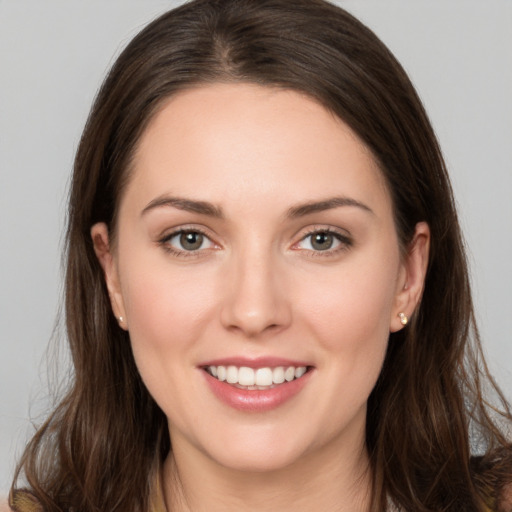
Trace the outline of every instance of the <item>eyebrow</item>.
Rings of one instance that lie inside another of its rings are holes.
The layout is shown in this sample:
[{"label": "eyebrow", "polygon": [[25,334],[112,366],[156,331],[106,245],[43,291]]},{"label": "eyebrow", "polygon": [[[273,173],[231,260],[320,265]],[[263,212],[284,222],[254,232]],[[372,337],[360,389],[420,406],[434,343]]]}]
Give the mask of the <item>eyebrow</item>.
[{"label": "eyebrow", "polygon": [[[221,208],[209,202],[182,198],[178,197],[161,196],[154,199],[143,209],[141,216],[154,209],[162,207],[171,207],[220,219],[225,218]],[[341,197],[334,197],[319,201],[315,201],[309,202],[292,207],[287,211],[287,218],[297,218],[323,211],[346,206],[359,208],[369,213],[374,214],[373,210],[363,203],[352,198],[340,196]]]},{"label": "eyebrow", "polygon": [[162,196],[154,199],[143,209],[141,215],[143,215],[156,208],[163,207],[171,207],[186,211],[200,214],[220,219],[224,217],[221,208],[214,205],[208,202],[176,197]]},{"label": "eyebrow", "polygon": [[341,196],[339,197],[334,197],[319,201],[310,202],[293,207],[288,210],[287,217],[292,218],[297,218],[323,211],[346,206],[359,208],[369,213],[374,214],[372,209],[360,201],[347,197]]}]

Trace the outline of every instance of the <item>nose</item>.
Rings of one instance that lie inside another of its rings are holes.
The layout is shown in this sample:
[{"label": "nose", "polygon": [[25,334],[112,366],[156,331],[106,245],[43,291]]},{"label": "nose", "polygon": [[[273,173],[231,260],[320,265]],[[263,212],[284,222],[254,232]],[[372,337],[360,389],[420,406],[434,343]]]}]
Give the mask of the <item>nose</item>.
[{"label": "nose", "polygon": [[268,332],[278,332],[289,326],[292,317],[289,297],[287,296],[283,278],[282,271],[270,255],[263,255],[259,252],[251,257],[243,255],[228,263],[229,267],[225,276],[224,286],[227,292],[223,301],[221,313],[221,322],[227,330],[239,332],[248,338],[256,338]]}]

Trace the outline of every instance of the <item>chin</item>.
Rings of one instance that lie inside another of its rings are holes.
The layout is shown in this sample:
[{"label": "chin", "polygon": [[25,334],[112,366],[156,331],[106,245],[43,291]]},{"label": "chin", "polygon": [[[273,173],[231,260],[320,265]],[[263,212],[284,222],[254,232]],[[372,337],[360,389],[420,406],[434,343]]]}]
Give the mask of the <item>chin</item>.
[{"label": "chin", "polygon": [[217,457],[215,459],[218,464],[229,470],[247,473],[270,473],[277,472],[293,465],[299,456],[289,453],[281,453],[269,451],[254,453],[242,453],[234,450],[229,454],[224,454],[227,456]]},{"label": "chin", "polygon": [[287,429],[285,437],[281,429],[273,435],[269,432],[261,433],[254,432],[250,435],[234,435],[230,436],[229,442],[224,441],[216,444],[216,446],[205,447],[207,455],[218,464],[228,469],[236,471],[258,473],[275,472],[294,465],[296,461],[303,458],[310,448],[310,443],[300,437],[296,429]]}]

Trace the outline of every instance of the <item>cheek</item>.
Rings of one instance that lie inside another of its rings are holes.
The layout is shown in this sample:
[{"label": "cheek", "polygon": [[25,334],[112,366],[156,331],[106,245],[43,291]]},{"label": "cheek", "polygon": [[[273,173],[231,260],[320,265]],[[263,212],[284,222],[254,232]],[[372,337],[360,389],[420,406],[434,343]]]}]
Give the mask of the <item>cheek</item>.
[{"label": "cheek", "polygon": [[339,404],[343,400],[344,408],[338,410],[338,414],[344,417],[347,411],[357,410],[364,405],[376,382],[381,370],[388,344],[391,312],[394,304],[398,263],[398,257],[389,261],[383,258],[375,257],[359,259],[352,265],[340,266],[329,276],[322,275],[312,276],[310,289],[315,291],[303,296],[301,307],[303,320],[307,324],[306,329],[313,333],[321,349],[320,367],[325,373],[326,381],[334,384],[327,391],[326,400],[330,400],[332,404]]},{"label": "cheek", "polygon": [[326,349],[333,350],[351,347],[356,350],[388,338],[390,317],[395,298],[396,280],[396,267],[380,263],[377,259],[371,266],[362,262],[333,272],[329,275],[312,276],[310,288],[311,292],[304,296],[301,307],[306,318],[319,334],[319,338],[326,344]]},{"label": "cheek", "polygon": [[320,356],[318,361],[319,371],[325,382],[323,403],[332,412],[332,416],[324,428],[334,435],[341,424],[347,424],[357,415],[356,411],[365,411],[367,400],[374,387],[382,368],[387,348],[389,336],[389,321],[394,301],[395,280],[391,269],[383,265],[378,264],[371,266],[352,267],[346,271],[341,271],[322,282],[317,280],[316,293],[309,296],[302,305],[303,317],[307,325],[306,329],[312,332],[318,343]]},{"label": "cheek", "polygon": [[200,272],[186,272],[173,270],[168,264],[161,265],[155,262],[143,272],[125,273],[125,277],[123,295],[125,299],[131,345],[137,368],[149,392],[164,411],[178,422],[196,413],[190,406],[189,397],[201,392],[197,388],[198,382],[190,379],[190,371],[195,368],[197,360],[197,343],[212,313],[212,291],[204,285],[206,276]]},{"label": "cheek", "polygon": [[214,293],[205,283],[212,282],[208,268],[185,269],[170,265],[165,255],[159,255],[150,259],[132,252],[121,270],[123,276],[122,291],[132,346],[135,358],[142,374],[145,367],[166,366],[177,360],[176,356],[190,348],[194,340],[198,338],[207,318],[211,316]]}]

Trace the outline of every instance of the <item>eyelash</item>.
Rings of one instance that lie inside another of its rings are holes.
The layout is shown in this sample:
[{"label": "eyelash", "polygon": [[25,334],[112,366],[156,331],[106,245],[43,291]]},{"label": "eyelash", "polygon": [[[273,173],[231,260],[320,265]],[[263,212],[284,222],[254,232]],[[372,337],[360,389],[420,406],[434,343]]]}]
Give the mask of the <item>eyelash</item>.
[{"label": "eyelash", "polygon": [[[302,249],[309,253],[312,257],[331,257],[336,255],[341,252],[348,250],[353,245],[353,241],[350,237],[331,228],[315,227],[302,236],[300,240],[294,244],[294,247],[303,242],[309,237],[314,235],[323,234],[333,236],[339,244],[339,247],[322,250]],[[198,234],[203,236],[210,244],[215,245],[206,232],[199,228],[181,228],[162,237],[159,241],[164,250],[174,256],[185,257],[200,257],[206,249],[190,250],[182,250],[174,248],[169,242],[174,238],[186,234]],[[301,250],[297,248],[293,250]]]},{"label": "eyelash", "polygon": [[315,227],[310,230],[296,243],[293,245],[296,246],[308,238],[314,236],[312,235],[324,234],[333,236],[339,244],[339,246],[333,249],[318,250],[304,249],[313,257],[331,257],[336,256],[341,252],[349,250],[353,245],[353,240],[348,235],[340,233],[340,232],[332,228],[319,227]]},{"label": "eyelash", "polygon": [[159,244],[162,246],[165,251],[174,256],[185,257],[198,257],[202,255],[204,250],[208,249],[194,250],[181,250],[174,247],[169,243],[172,239],[178,236],[185,234],[198,234],[203,236],[210,244],[215,245],[215,244],[207,233],[199,228],[193,227],[195,228],[181,228],[177,230],[165,235],[159,240]]}]

